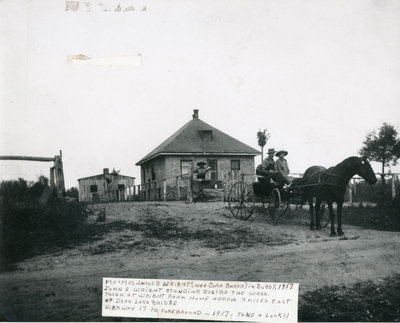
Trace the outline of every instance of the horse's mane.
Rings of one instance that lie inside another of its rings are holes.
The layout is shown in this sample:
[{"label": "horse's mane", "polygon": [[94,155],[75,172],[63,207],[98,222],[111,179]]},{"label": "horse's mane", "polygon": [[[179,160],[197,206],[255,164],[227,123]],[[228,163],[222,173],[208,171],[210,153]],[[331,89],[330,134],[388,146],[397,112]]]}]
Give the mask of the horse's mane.
[{"label": "horse's mane", "polygon": [[345,159],[341,162],[336,165],[337,166],[331,167],[330,166],[329,170],[333,168],[344,166],[348,166],[349,164],[353,165],[354,164],[358,161],[359,161],[360,157],[355,156],[351,156]]}]

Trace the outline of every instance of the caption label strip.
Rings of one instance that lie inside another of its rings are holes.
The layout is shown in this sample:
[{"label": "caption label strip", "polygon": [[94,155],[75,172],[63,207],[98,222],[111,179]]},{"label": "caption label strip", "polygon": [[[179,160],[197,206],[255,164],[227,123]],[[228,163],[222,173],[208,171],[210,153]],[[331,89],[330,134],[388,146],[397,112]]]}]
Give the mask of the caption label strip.
[{"label": "caption label strip", "polygon": [[144,279],[103,278],[102,316],[127,317],[158,318],[240,321],[276,322],[297,322],[298,300],[298,293],[299,285],[295,283],[236,282],[217,281],[176,280]]}]

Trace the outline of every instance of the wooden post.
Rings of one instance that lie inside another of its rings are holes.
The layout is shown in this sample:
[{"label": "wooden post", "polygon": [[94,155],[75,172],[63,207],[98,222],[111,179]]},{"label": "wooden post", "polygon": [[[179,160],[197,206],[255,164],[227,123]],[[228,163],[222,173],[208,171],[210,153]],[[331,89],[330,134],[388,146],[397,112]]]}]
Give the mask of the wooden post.
[{"label": "wooden post", "polygon": [[50,167],[50,187],[52,190],[55,189],[54,173],[54,166],[52,167]]},{"label": "wooden post", "polygon": [[177,176],[176,179],[176,200],[180,200],[180,176]]},{"label": "wooden post", "polygon": [[65,191],[65,186],[63,168],[62,158],[62,154],[60,150],[60,155],[54,157],[54,175],[55,185],[58,195],[61,196]]},{"label": "wooden post", "polygon": [[193,202],[192,190],[193,180],[193,179],[189,177],[188,181],[187,192],[187,201],[189,202]]},{"label": "wooden post", "polygon": [[163,200],[166,201],[167,199],[167,184],[165,179],[163,182]]},{"label": "wooden post", "polygon": [[227,201],[227,194],[226,190],[227,192],[227,186],[226,188],[227,183],[226,178],[226,174],[224,174],[224,181],[223,185],[224,193],[224,201]]},{"label": "wooden post", "polygon": [[392,174],[392,186],[391,184],[392,190],[392,200],[395,200],[396,196],[395,181],[395,174]]},{"label": "wooden post", "polygon": [[352,200],[352,185],[350,184],[348,188],[349,194],[349,203],[350,203],[354,202]]}]

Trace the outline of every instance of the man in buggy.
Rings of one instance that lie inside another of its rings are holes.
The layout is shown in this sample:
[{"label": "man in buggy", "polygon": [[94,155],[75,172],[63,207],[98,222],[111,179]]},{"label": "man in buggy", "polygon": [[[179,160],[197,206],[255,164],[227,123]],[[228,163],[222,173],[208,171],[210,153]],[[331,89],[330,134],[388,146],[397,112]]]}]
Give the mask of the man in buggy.
[{"label": "man in buggy", "polygon": [[[258,181],[263,184],[275,185],[281,188],[286,184],[286,185],[290,184],[290,180],[287,176],[289,173],[289,169],[287,165],[287,161],[283,157],[287,155],[287,152],[282,150],[277,152],[274,148],[268,149],[268,157],[264,159],[261,165],[257,166],[256,170],[256,174],[260,176]],[[274,159],[274,155],[280,158],[276,162]]]}]

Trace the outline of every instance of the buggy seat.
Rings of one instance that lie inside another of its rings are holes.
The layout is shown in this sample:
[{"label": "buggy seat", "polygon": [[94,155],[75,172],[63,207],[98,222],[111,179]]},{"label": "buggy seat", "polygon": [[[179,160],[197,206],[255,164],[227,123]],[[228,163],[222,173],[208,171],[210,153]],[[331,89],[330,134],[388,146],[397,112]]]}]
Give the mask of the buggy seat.
[{"label": "buggy seat", "polygon": [[253,189],[254,193],[256,196],[269,195],[274,188],[278,187],[278,185],[276,182],[272,182],[270,178],[264,176],[258,175],[257,176],[258,181],[253,183]]}]

